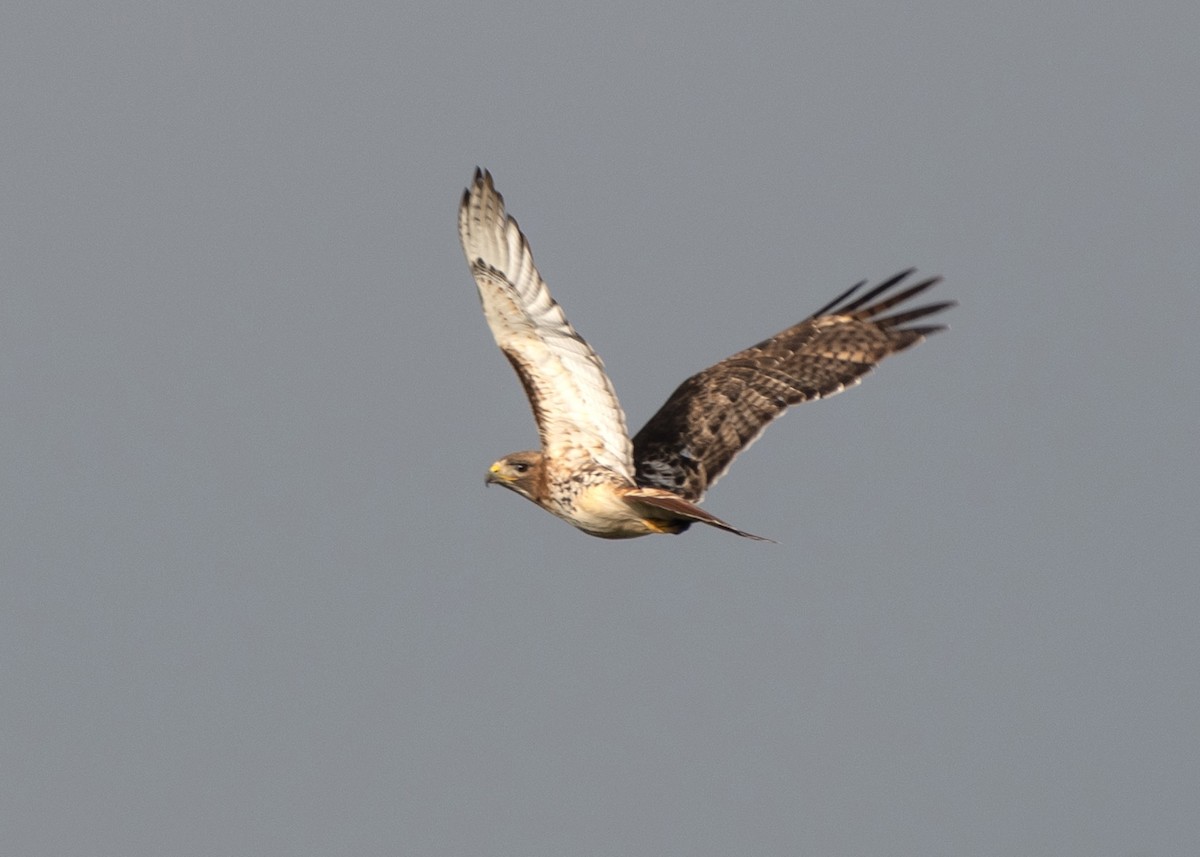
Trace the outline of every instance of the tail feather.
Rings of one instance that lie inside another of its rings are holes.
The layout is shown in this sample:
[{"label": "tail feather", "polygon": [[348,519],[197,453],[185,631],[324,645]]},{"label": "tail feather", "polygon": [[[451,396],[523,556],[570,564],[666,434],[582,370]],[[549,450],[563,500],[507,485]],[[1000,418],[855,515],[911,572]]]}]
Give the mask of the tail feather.
[{"label": "tail feather", "polygon": [[740,530],[685,499],[662,489],[650,488],[639,488],[628,491],[625,495],[627,499],[669,513],[680,520],[688,522],[698,522],[750,539],[775,543],[771,539]]}]

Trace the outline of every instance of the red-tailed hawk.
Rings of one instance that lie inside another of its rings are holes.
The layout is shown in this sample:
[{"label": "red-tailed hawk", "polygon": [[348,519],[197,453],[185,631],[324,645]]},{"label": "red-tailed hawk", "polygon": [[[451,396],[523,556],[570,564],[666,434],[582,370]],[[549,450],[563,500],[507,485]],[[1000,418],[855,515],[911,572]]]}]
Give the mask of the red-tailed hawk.
[{"label": "red-tailed hawk", "polygon": [[464,193],[459,212],[460,238],[494,339],[517,372],[533,409],[542,449],[510,454],[491,465],[486,482],[503,485],[592,536],[628,538],[655,533],[682,533],[695,521],[753,539],[763,538],[739,530],[696,505],[739,453],[791,405],[832,395],[854,385],[884,358],[918,343],[943,326],[907,324],[952,306],[952,301],[930,304],[887,316],[881,314],[935,285],[941,278],[926,279],[895,291],[913,271],[906,271],[856,297],[865,281],[851,288],[805,320],[688,378],[631,441],[628,435],[624,414],[600,358],[572,327],[536,270],[528,242],[493,185],[491,174],[477,169],[472,185]]}]

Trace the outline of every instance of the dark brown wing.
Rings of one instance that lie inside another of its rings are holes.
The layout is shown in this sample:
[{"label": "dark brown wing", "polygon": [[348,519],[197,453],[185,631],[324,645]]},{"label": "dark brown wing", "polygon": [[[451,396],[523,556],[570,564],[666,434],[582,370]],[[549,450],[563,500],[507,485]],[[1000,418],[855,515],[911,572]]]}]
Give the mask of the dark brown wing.
[{"label": "dark brown wing", "polygon": [[835,394],[857,383],[884,358],[920,342],[943,325],[904,325],[952,306],[953,302],[934,303],[881,318],[880,314],[934,286],[941,278],[931,278],[886,295],[914,272],[910,269],[854,298],[865,281],[854,286],[807,319],[773,337],[732,356],[684,381],[633,440],[637,484],[662,488],[697,503],[725,472],[735,456],[756,440],[765,428],[791,405]]}]

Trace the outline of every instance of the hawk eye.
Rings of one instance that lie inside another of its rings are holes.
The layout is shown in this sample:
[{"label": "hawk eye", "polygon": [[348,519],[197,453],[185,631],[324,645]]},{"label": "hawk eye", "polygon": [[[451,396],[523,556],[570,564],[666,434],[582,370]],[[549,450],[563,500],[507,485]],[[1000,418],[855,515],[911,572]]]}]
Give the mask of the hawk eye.
[{"label": "hawk eye", "polygon": [[512,464],[513,469],[519,474],[523,474],[527,472],[529,468],[529,464],[525,462],[516,462]]}]

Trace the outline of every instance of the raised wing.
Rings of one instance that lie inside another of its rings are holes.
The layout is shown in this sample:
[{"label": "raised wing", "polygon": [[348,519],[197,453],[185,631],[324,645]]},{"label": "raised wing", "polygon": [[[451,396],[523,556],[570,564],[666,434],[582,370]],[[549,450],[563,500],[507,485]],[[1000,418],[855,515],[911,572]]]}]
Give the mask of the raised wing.
[{"label": "raised wing", "polygon": [[943,325],[904,325],[952,306],[953,301],[930,304],[882,318],[880,314],[935,285],[941,278],[931,278],[884,297],[914,271],[901,273],[852,300],[865,281],[854,286],[807,319],[773,337],[732,356],[686,380],[633,439],[637,484],[665,489],[697,503],[725,472],[735,456],[758,438],[767,426],[791,405],[835,394],[855,385],[885,357],[919,343]]},{"label": "raised wing", "polygon": [[502,196],[494,188],[490,173],[477,169],[471,186],[464,193],[459,211],[459,238],[479,291],[485,317],[498,345],[516,370],[531,404],[539,431],[543,452],[549,457],[573,456],[584,448],[602,465],[633,479],[632,456],[624,415],[600,358],[572,327],[538,273],[527,241],[514,218],[506,215]]}]

